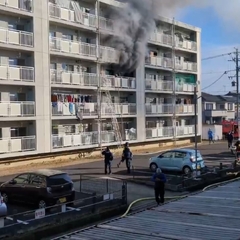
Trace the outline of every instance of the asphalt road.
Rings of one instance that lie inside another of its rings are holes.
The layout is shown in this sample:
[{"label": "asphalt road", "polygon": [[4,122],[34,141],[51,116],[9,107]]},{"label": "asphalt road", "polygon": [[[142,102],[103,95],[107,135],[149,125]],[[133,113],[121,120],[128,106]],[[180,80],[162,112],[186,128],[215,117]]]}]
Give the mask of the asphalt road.
[{"label": "asphalt road", "polygon": [[[219,166],[221,161],[224,165],[229,165],[234,161],[234,156],[230,152],[227,147],[227,143],[216,143],[209,145],[201,145],[198,147],[203,157],[206,166],[210,167]],[[88,175],[96,177],[105,177],[104,172],[103,165],[103,161],[95,161],[97,162],[86,163],[73,165],[60,168],[55,168],[66,172],[70,175],[74,182],[80,181],[81,177],[84,178],[84,175]],[[133,162],[134,167],[141,171],[148,171],[148,161],[150,157],[158,155],[156,154],[139,155],[135,155]],[[126,169],[124,164],[121,165],[120,168],[117,168],[117,164],[120,159],[114,159],[112,169],[112,173],[111,177],[116,178],[125,179],[132,178],[131,173],[130,175],[126,173]],[[9,205],[9,214],[15,214],[15,213],[29,210],[29,208],[25,206],[21,206],[21,207],[13,205]],[[4,182],[13,179],[14,175],[10,176],[5,176],[0,178],[0,182]],[[77,192],[80,189],[76,189]]]}]

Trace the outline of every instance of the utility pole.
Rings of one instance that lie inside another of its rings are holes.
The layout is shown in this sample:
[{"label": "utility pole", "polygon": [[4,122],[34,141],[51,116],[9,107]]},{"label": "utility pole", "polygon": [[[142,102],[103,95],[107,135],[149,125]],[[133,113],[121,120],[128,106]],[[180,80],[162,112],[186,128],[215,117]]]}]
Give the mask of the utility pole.
[{"label": "utility pole", "polygon": [[240,130],[239,108],[239,69],[240,71],[239,66],[239,60],[240,62],[239,56],[239,52],[238,48],[235,48],[235,56],[231,61],[235,62],[236,66],[236,75],[234,76],[230,76],[229,79],[237,78],[236,79],[236,81],[232,81],[232,85],[233,87],[236,86],[236,99],[237,97],[236,102],[236,118],[238,126],[238,138],[240,138],[240,133],[239,128]]},{"label": "utility pole", "polygon": [[[198,145],[197,130],[197,122],[198,124],[197,117],[198,117],[197,114],[197,103],[198,99],[197,94],[197,86],[196,84],[194,87],[194,116],[195,120],[194,124],[195,132],[195,153],[196,169],[196,176],[197,178],[197,173],[198,169],[197,171],[198,165],[197,159]],[[197,84],[197,82],[195,83]]]}]

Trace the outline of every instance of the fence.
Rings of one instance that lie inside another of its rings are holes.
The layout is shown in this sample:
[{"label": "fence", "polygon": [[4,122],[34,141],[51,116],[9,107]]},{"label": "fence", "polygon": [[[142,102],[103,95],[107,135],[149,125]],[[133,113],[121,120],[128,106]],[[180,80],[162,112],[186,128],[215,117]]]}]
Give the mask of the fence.
[{"label": "fence", "polygon": [[12,235],[16,234],[20,231],[23,231],[29,229],[36,229],[40,226],[53,224],[59,222],[59,219],[64,222],[64,219],[81,218],[81,217],[91,213],[95,213],[103,209],[116,206],[116,207],[127,204],[127,185],[124,181],[107,179],[103,179],[93,178],[86,176],[79,175],[79,180],[73,184],[75,185],[76,197],[75,201],[66,203],[59,204],[45,208],[41,209],[36,209],[25,212],[21,212],[16,214],[10,215],[0,219],[0,239],[5,237],[10,234]]}]

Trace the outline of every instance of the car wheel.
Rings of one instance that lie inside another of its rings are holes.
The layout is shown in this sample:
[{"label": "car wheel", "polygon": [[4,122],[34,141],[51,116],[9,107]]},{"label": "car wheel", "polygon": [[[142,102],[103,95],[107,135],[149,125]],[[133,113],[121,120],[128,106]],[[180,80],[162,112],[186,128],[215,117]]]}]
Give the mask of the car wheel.
[{"label": "car wheel", "polygon": [[155,172],[158,167],[157,164],[153,163],[151,163],[150,167],[151,171]]},{"label": "car wheel", "polygon": [[47,206],[46,202],[43,200],[39,200],[38,205],[39,210],[40,209],[48,207]]},{"label": "car wheel", "polygon": [[186,167],[183,168],[183,172],[186,176],[187,175],[191,172],[191,169],[190,168],[186,166]]},{"label": "car wheel", "polygon": [[4,203],[8,203],[9,202],[9,198],[7,194],[8,193],[1,193],[1,195],[3,199]]}]

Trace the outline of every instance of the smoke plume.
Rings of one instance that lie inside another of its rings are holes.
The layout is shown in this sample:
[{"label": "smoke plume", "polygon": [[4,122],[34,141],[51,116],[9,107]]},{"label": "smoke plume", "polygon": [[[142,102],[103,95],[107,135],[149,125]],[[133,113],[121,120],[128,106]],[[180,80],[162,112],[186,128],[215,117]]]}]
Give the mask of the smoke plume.
[{"label": "smoke plume", "polygon": [[108,13],[108,17],[114,20],[114,34],[103,39],[106,42],[111,46],[120,51],[120,72],[130,72],[136,69],[140,62],[145,58],[147,51],[147,43],[150,35],[156,26],[155,25],[155,20],[160,15],[169,17],[174,15],[174,12],[181,7],[185,6],[191,2],[191,0],[126,0],[127,5],[124,9],[120,8],[112,8]]}]

